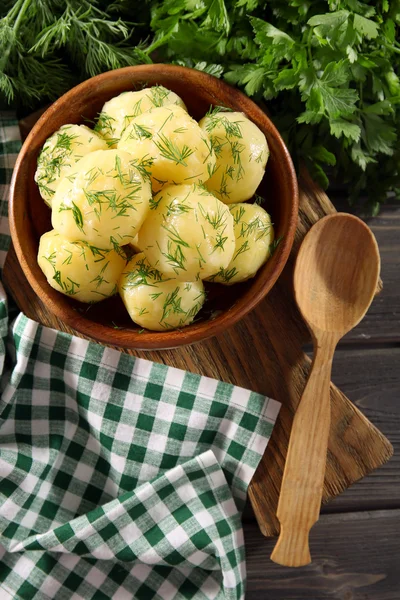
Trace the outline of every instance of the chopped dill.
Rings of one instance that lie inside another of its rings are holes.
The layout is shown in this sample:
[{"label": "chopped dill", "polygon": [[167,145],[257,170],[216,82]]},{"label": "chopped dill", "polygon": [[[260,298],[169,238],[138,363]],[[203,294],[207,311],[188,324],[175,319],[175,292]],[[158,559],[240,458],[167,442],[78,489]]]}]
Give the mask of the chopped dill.
[{"label": "chopped dill", "polygon": [[146,127],[145,126],[134,123],[130,132],[129,137],[132,139],[140,139],[138,140],[146,139],[150,139],[153,137],[153,133]]},{"label": "chopped dill", "polygon": [[218,233],[217,233],[213,250],[211,254],[212,254],[218,249],[219,249],[223,250],[225,244],[228,239],[228,236],[223,237],[222,234]]},{"label": "chopped dill", "polygon": [[232,262],[237,259],[239,255],[249,250],[250,249],[249,242],[250,241],[246,240],[235,253],[232,259]]},{"label": "chopped dill", "polygon": [[72,211],[72,215],[76,225],[79,230],[83,233],[84,233],[83,224],[83,218],[82,213],[78,206],[76,205],[74,201],[72,201],[72,207],[68,207],[64,202],[61,203],[59,208],[59,212],[68,211]]},{"label": "chopped dill", "polygon": [[154,301],[159,297],[161,296],[163,292],[157,292],[159,293],[154,293],[149,295],[150,298]]},{"label": "chopped dill", "polygon": [[238,225],[242,218],[245,213],[245,208],[242,206],[238,206],[240,207],[236,207],[232,210],[231,208],[231,213],[233,217],[235,226],[236,225]]},{"label": "chopped dill", "polygon": [[163,312],[160,321],[161,325],[168,317],[171,313],[180,314],[186,314],[184,310],[183,310],[181,306],[182,298],[179,294],[180,288],[178,285],[174,290],[174,291],[167,295],[166,299],[163,306]]},{"label": "chopped dill", "polygon": [[187,159],[193,154],[194,150],[189,148],[185,143],[181,148],[171,140],[163,134],[158,134],[159,141],[153,141],[162,156],[166,159],[171,161],[178,165],[179,164],[187,166],[186,158]]},{"label": "chopped dill", "polygon": [[167,251],[163,252],[159,246],[159,248],[162,255],[166,258],[167,262],[172,268],[176,274],[179,274],[179,270],[186,271],[186,267],[183,265],[186,259],[183,253],[180,245],[176,244],[173,246],[172,242],[169,240],[167,244]]},{"label": "chopped dill", "polygon": [[114,134],[114,125],[115,119],[106,113],[102,111],[99,115],[97,122],[94,128],[94,132],[100,133],[104,135],[109,134]]},{"label": "chopped dill", "polygon": [[151,168],[154,162],[154,157],[150,157],[148,154],[139,159],[133,159],[130,164],[137,169],[143,178],[144,179],[150,179],[151,175]]},{"label": "chopped dill", "polygon": [[221,279],[224,283],[229,283],[238,273],[236,267],[234,267],[230,269],[225,269],[221,267],[219,271],[215,274],[207,279],[210,281],[214,281],[217,277]]},{"label": "chopped dill", "polygon": [[154,107],[162,107],[164,104],[165,99],[167,98],[169,94],[169,90],[164,87],[160,85],[156,85],[151,88],[148,96]]},{"label": "chopped dill", "polygon": [[108,260],[104,265],[99,273],[95,278],[90,281],[90,283],[96,283],[96,288],[95,286],[96,291],[103,283],[110,283],[109,281],[105,279],[104,274],[106,269],[109,264]]},{"label": "chopped dill", "polygon": [[270,257],[271,255],[272,257],[276,250],[283,238],[283,236],[281,236],[276,239],[270,244],[269,249]]},{"label": "chopped dill", "polygon": [[156,210],[158,207],[160,203],[163,198],[163,196],[158,197],[151,197],[150,201],[149,202],[150,210]]}]

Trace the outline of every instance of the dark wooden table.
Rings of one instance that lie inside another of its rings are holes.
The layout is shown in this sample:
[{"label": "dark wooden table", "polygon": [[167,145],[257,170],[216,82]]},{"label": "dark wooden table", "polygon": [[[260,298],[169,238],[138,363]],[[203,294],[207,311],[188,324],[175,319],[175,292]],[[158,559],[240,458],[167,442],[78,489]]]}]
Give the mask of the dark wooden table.
[{"label": "dark wooden table", "polygon": [[275,540],[267,539],[261,535],[250,508],[245,513],[245,531],[247,554],[248,588],[246,600],[400,600],[400,333],[400,205],[387,205],[378,217],[369,221],[380,247],[384,288],[373,304],[363,322],[340,343],[334,359],[332,380],[390,440],[394,447],[395,453],[392,459],[382,467],[352,486],[342,494],[323,507],[321,518],[312,530],[310,539],[313,562],[306,567],[291,570],[272,563],[269,559]]}]

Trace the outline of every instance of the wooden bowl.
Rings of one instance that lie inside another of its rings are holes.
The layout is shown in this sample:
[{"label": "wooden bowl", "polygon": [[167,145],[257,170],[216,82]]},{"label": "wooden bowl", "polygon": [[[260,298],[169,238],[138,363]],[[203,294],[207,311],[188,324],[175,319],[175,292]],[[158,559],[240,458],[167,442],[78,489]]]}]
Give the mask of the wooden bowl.
[{"label": "wooden bowl", "polygon": [[[296,176],[289,153],[276,129],[264,112],[245,95],[214,77],[193,69],[161,64],[122,68],[96,76],[75,87],[54,103],[40,118],[26,139],[16,162],[11,187],[10,222],[13,243],[21,266],[31,286],[50,311],[78,332],[100,343],[131,349],[163,349],[194,343],[222,332],[235,323],[255,307],[274,285],[288,258],[296,229],[298,210],[298,192]],[[177,93],[184,101],[191,115],[199,120],[212,105],[222,105],[245,113],[266,135],[271,153],[259,192],[266,200],[265,207],[272,216],[276,237],[283,237],[274,254],[253,279],[230,287],[208,283],[208,300],[195,323],[180,330],[161,332],[143,331],[131,321],[119,297],[114,297],[89,307],[61,294],[49,286],[36,261],[40,236],[51,228],[50,211],[41,198],[34,177],[38,155],[47,138],[64,124],[75,123],[80,124],[95,119],[106,101],[124,91],[155,85],[161,84]]]}]

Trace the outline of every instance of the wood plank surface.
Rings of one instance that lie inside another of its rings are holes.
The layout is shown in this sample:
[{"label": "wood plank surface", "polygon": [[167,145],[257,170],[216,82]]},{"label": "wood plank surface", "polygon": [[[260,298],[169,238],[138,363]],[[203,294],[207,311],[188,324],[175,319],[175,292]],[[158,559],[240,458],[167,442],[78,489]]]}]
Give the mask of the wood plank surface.
[{"label": "wood plank surface", "polygon": [[[342,347],[334,357],[332,379],[350,399],[390,440],[394,448],[394,455],[389,462],[352,486],[324,507],[323,511],[328,512],[391,508],[400,508],[400,347],[347,349]],[[399,547],[399,564],[400,562],[400,545]],[[400,597],[400,581],[399,583],[399,599]]]},{"label": "wood plank surface", "polygon": [[400,600],[399,560],[400,510],[323,515],[311,531],[310,537],[311,551],[315,558],[313,562],[306,567],[291,569],[277,565],[268,559],[275,541],[263,539],[255,524],[245,525],[248,582],[246,600]]},{"label": "wood plank surface", "polygon": [[[340,343],[391,343],[400,341],[400,286],[399,282],[400,264],[400,204],[385,205],[377,217],[366,219],[376,237],[379,246],[381,257],[381,276],[384,283],[382,292],[376,298],[362,322],[343,339]],[[341,202],[337,202],[337,209],[349,210],[349,206]]]}]

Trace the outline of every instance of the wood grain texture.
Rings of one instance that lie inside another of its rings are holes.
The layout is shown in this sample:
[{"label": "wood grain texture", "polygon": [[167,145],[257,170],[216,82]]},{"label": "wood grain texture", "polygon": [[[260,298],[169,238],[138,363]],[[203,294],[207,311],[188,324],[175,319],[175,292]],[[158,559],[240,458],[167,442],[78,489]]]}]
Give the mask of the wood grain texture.
[{"label": "wood grain texture", "polygon": [[338,336],[329,332],[313,332],[316,336],[314,344],[314,355],[309,376],[293,420],[276,515],[280,524],[280,532],[278,540],[270,559],[279,564],[291,567],[303,566],[311,562],[309,546],[309,532],[319,517],[326,466],[327,447],[331,421],[330,390],[331,367]]},{"label": "wood grain texture", "polygon": [[394,448],[394,456],[388,463],[361,480],[323,507],[324,512],[367,510],[371,509],[400,508],[400,351],[400,347],[380,348],[366,348],[348,349],[343,345],[336,351],[333,363],[332,379],[352,401],[390,440]]},{"label": "wood grain texture", "polygon": [[280,524],[280,535],[270,559],[279,564],[296,567],[308,564],[311,560],[308,541],[309,531],[319,517],[326,461],[331,412],[329,389],[333,356],[338,340],[361,320],[375,295],[380,269],[380,259],[377,244],[369,228],[357,217],[342,213],[337,213],[323,218],[307,233],[298,253],[294,274],[294,291],[297,304],[313,338],[314,354],[309,377],[294,417],[277,510],[277,514]]},{"label": "wood grain texture", "polygon": [[[366,219],[367,223],[376,237],[379,246],[381,257],[381,275],[384,285],[382,292],[375,300],[363,321],[342,340],[341,344],[352,343],[362,344],[366,346],[371,343],[395,343],[400,341],[400,302],[399,283],[400,261],[400,204],[384,205],[377,217]],[[333,201],[338,210],[350,211],[350,206],[341,198],[337,198]]]},{"label": "wood grain texture", "polygon": [[399,600],[400,510],[324,515],[311,531],[310,538],[317,558],[309,566],[298,569],[285,568],[270,561],[268,557],[274,542],[262,538],[254,523],[245,525],[248,582],[247,587],[246,600]]},{"label": "wood grain texture", "polygon": [[[249,495],[256,515],[264,522],[262,528],[264,535],[275,535],[278,531],[278,524],[275,516],[292,419],[308,375],[310,362],[301,348],[311,339],[294,303],[292,286],[293,264],[299,245],[309,227],[321,217],[335,210],[326,195],[316,187],[306,174],[300,179],[300,217],[293,249],[286,268],[266,299],[242,321],[219,336],[195,345],[161,352],[132,351],[127,353],[233,383],[271,396],[282,402],[283,406],[267,450],[250,487]],[[388,460],[392,453],[391,444],[351,403],[335,386],[331,386],[332,421],[330,433],[323,501],[339,494],[351,484]],[[4,281],[20,307],[28,316],[46,325],[70,333],[75,333],[47,311],[25,279],[14,253],[10,250],[4,270]]]}]

